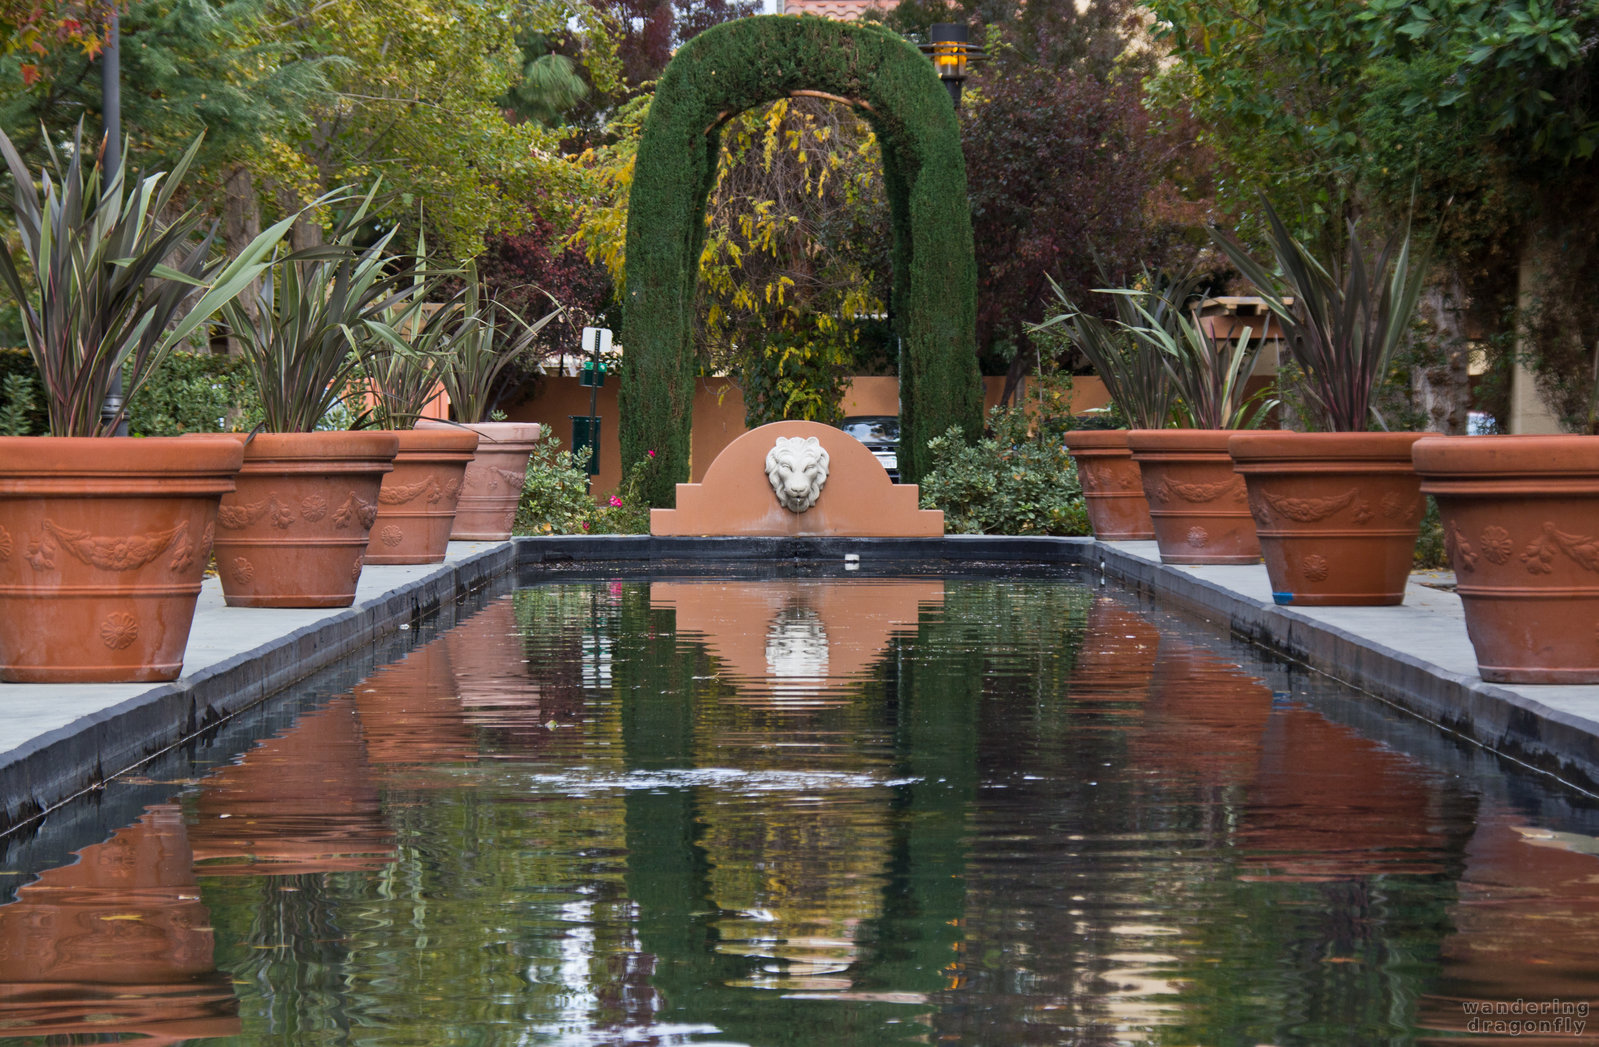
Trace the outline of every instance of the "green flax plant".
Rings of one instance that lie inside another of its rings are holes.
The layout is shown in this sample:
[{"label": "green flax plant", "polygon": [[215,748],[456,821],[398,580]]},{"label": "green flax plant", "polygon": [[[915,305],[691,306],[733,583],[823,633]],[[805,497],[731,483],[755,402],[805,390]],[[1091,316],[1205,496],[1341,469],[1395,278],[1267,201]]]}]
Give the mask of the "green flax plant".
[{"label": "green flax plant", "polygon": [[464,268],[465,284],[462,290],[459,319],[452,330],[452,353],[440,376],[459,420],[468,423],[489,422],[498,403],[497,385],[504,370],[532,346],[543,328],[563,313],[557,302],[557,308],[530,324],[494,299],[484,295],[475,264],[469,261]]},{"label": "green flax plant", "polygon": [[1134,429],[1162,428],[1170,424],[1177,405],[1177,390],[1170,379],[1163,351],[1136,335],[1148,324],[1175,339],[1178,335],[1183,305],[1193,293],[1194,281],[1190,276],[1171,280],[1145,270],[1138,286],[1116,293],[1114,301],[1119,320],[1113,323],[1082,311],[1050,276],[1050,286],[1063,311],[1028,329],[1039,332],[1060,325],[1074,346],[1085,356],[1105,386],[1112,401]]},{"label": "green flax plant", "polygon": [[361,361],[360,370],[373,397],[372,413],[380,429],[413,429],[428,403],[440,393],[441,379],[457,349],[458,340],[466,334],[474,319],[465,315],[465,289],[440,302],[429,302],[431,295],[454,271],[430,264],[425,239],[419,237],[408,292],[371,316],[364,317],[356,331],[356,352]]},{"label": "green flax plant", "polygon": [[1107,291],[1132,302],[1142,323],[1138,326],[1123,325],[1136,339],[1159,354],[1166,373],[1179,398],[1175,413],[1185,427],[1201,429],[1237,429],[1257,427],[1276,401],[1261,394],[1245,397],[1245,388],[1264,342],[1251,340],[1251,329],[1246,327],[1238,339],[1224,339],[1205,329],[1196,317],[1176,313],[1174,326],[1171,314],[1158,317],[1149,313],[1140,299],[1149,297],[1145,293],[1124,288]]},{"label": "green flax plant", "polygon": [[1214,239],[1282,322],[1288,348],[1303,377],[1302,393],[1309,422],[1318,429],[1342,432],[1365,432],[1372,421],[1386,429],[1372,402],[1395,351],[1407,335],[1430,263],[1431,243],[1413,254],[1410,228],[1392,234],[1374,254],[1363,246],[1357,221],[1348,223],[1348,249],[1325,265],[1291,234],[1269,202],[1262,200],[1271,228],[1272,247],[1287,295],[1273,290],[1278,281],[1235,240],[1213,229]]},{"label": "green flax plant", "polygon": [[[376,191],[374,187],[327,246],[294,253],[280,252],[274,259],[258,295],[248,302],[242,298],[229,302],[224,311],[231,332],[240,341],[261,397],[265,430],[277,433],[312,432],[334,409],[359,395],[350,385],[362,363],[356,350],[371,333],[367,322],[381,323],[386,312],[414,293],[410,270],[386,252],[393,231],[365,249],[355,246],[354,235]],[[357,424],[365,424],[366,412],[357,414]]]},{"label": "green flax plant", "polygon": [[[172,217],[174,195],[200,146],[198,137],[169,173],[128,176],[125,158],[108,177],[98,161],[87,167],[81,123],[68,150],[58,150],[45,135],[48,159],[37,184],[10,139],[0,132],[0,148],[15,184],[11,205],[27,269],[19,270],[8,251],[0,250],[0,283],[16,299],[28,348],[39,374],[53,436],[112,436],[126,415],[127,408],[163,361],[258,277],[295,218],[285,218],[256,236],[239,255],[230,259],[216,251],[216,224],[200,236],[201,215],[191,208]],[[103,417],[101,412],[119,374],[126,380],[123,402]]]}]

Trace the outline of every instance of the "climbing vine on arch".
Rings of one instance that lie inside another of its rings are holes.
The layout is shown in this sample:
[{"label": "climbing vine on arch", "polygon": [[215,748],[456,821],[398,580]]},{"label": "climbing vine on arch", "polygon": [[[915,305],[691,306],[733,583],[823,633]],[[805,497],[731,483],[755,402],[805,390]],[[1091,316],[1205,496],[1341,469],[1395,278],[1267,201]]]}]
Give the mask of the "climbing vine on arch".
[{"label": "climbing vine on arch", "polygon": [[720,130],[729,118],[747,109],[792,95],[816,95],[848,104],[871,124],[881,147],[893,238],[892,303],[901,344],[902,471],[910,481],[920,476],[927,440],[956,424],[974,438],[981,428],[981,390],[975,355],[975,266],[958,125],[947,95],[926,58],[905,40],[876,26],[838,23],[807,17],[770,16],[743,19],[714,27],[684,45],[660,79],[640,145],[629,200],[623,335],[629,363],[620,392],[622,459],[637,460],[653,449],[659,462],[648,493],[653,505],[672,505],[675,483],[688,479],[695,357],[692,342],[695,282],[706,233],[704,207],[715,182]]}]

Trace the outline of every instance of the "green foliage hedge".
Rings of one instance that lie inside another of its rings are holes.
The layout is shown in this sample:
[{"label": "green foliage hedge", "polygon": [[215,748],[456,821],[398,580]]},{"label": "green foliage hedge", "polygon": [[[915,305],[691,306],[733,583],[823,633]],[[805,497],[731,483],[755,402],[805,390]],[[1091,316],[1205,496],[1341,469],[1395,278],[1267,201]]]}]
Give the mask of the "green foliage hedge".
[{"label": "green foliage hedge", "polygon": [[589,450],[575,451],[562,449],[560,440],[545,426],[530,457],[513,530],[518,535],[626,533],[645,534],[649,531],[649,505],[640,493],[645,477],[649,474],[652,461],[648,455],[628,471],[617,491],[597,504],[590,492],[590,477],[586,468]]},{"label": "green foliage hedge", "polygon": [[812,91],[847,100],[871,124],[880,141],[893,235],[893,305],[901,338],[901,472],[912,483],[926,471],[926,443],[953,425],[973,440],[981,429],[981,392],[975,352],[975,265],[964,161],[955,112],[929,60],[906,40],[875,25],[834,22],[814,17],[757,16],[717,25],[683,44],[659,81],[639,148],[629,202],[623,339],[631,365],[620,389],[620,445],[624,460],[640,460],[653,447],[661,457],[645,488],[652,505],[674,505],[676,483],[689,479],[694,367],[691,339],[698,262],[704,242],[706,200],[716,181],[720,127],[734,114],[796,92]]},{"label": "green foliage hedge", "polygon": [[995,408],[989,415],[991,433],[970,445],[955,428],[928,443],[929,469],[920,484],[921,508],[944,510],[946,533],[1079,536],[1091,534],[1081,487],[1062,440],[1045,425],[1033,433],[1031,420],[1022,409]]},{"label": "green foliage hedge", "polygon": [[[129,408],[129,432],[136,436],[169,436],[189,432],[248,431],[262,419],[259,399],[242,358],[208,354],[174,353],[164,362]],[[25,349],[0,349],[0,416],[17,411],[27,420],[27,435],[47,432],[47,416],[32,358]],[[5,378],[13,374],[32,379],[32,402],[18,406],[7,399]]]}]

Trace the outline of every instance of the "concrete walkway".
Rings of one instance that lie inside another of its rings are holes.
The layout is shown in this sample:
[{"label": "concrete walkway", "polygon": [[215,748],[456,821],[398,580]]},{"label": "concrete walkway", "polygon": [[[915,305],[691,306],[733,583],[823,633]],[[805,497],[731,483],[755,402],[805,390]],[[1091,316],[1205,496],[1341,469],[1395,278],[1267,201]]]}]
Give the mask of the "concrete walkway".
[{"label": "concrete walkway", "polygon": [[1478,679],[1459,600],[1453,593],[1413,582],[1401,607],[1293,609],[1273,605],[1264,566],[1171,567],[1160,564],[1154,543],[1098,543],[1091,540],[958,536],[924,539],[683,539],[599,536],[522,539],[514,543],[452,543],[444,564],[421,567],[368,567],[363,572],[354,607],[331,611],[226,608],[214,578],[203,591],[180,681],[162,685],[0,685],[0,834],[359,649],[527,565],[618,560],[664,562],[840,561],[848,552],[858,554],[863,565],[943,564],[955,572],[993,561],[1078,563],[1167,606],[1187,611],[1588,791],[1599,792],[1599,686],[1513,686],[1488,684]]}]

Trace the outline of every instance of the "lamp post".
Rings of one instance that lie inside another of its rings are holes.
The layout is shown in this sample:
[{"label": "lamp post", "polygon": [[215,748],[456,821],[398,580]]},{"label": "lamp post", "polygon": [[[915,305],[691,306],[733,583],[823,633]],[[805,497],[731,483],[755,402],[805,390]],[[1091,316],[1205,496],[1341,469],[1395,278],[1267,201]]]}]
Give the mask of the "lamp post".
[{"label": "lamp post", "polygon": [[[120,78],[120,30],[118,9],[113,5],[110,11],[107,27],[107,42],[101,57],[102,115],[104,136],[102,159],[102,191],[119,170],[122,154]],[[123,390],[122,375],[119,369],[113,377],[100,413],[104,423],[119,416],[123,407]],[[123,415],[115,426],[114,436],[129,436],[128,419]]]}]

